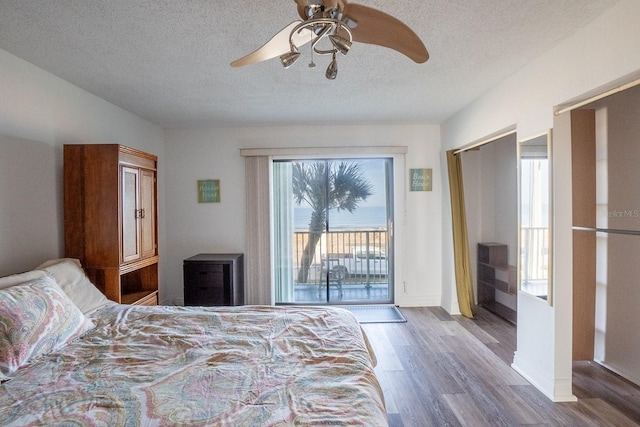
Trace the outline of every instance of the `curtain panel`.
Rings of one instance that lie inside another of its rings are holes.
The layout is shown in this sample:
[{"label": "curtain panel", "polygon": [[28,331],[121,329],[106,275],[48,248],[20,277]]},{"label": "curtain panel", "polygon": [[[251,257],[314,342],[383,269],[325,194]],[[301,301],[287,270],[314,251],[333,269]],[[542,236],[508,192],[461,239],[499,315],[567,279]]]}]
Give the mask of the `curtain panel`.
[{"label": "curtain panel", "polygon": [[271,269],[270,202],[269,173],[270,161],[269,156],[250,156],[245,158],[246,194],[246,233],[247,239],[246,260],[245,304],[274,305]]},{"label": "curtain panel", "polygon": [[447,160],[451,202],[454,255],[456,286],[459,308],[462,315],[469,318],[473,318],[474,305],[473,282],[472,278],[465,205],[463,183],[461,155],[453,150],[447,152]]}]

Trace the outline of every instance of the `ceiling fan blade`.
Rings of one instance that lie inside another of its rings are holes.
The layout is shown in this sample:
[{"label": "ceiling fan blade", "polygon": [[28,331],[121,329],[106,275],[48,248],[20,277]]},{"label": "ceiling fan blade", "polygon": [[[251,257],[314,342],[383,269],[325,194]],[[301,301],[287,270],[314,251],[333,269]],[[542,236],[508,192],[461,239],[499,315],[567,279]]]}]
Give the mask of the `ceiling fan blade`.
[{"label": "ceiling fan blade", "polygon": [[[325,9],[332,9],[338,6],[338,0],[323,0],[323,2],[322,2],[325,7]],[[343,2],[346,3],[346,2],[347,1]]]},{"label": "ceiling fan blade", "polygon": [[[294,21],[275,35],[266,43],[263,46],[247,55],[234,61],[229,64],[233,67],[239,67],[271,59],[286,53],[290,51],[289,37],[292,31],[301,21]],[[293,35],[292,41],[297,48],[311,41],[314,36],[313,32],[307,29],[302,29]]]},{"label": "ceiling fan blade", "polygon": [[353,40],[358,42],[377,45],[393,49],[405,55],[417,63],[423,63],[427,61],[429,57],[428,51],[416,33],[398,19],[379,10],[356,4],[347,4],[344,9],[344,15],[358,22],[357,26],[352,29]]},{"label": "ceiling fan blade", "polygon": [[295,1],[297,4],[297,10],[300,17],[304,20],[308,19],[308,17],[306,15],[305,10],[306,0],[295,0]]}]

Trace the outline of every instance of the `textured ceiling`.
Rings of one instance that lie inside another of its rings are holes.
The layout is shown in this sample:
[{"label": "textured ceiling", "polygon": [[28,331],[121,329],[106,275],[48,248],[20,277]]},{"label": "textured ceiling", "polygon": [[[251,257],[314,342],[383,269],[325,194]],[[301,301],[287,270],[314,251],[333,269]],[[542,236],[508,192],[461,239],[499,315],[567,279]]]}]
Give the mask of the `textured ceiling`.
[{"label": "textured ceiling", "polygon": [[615,4],[618,0],[361,0],[356,2],[391,14],[410,26],[423,40],[432,58],[424,64],[417,64],[397,52],[377,46],[355,44],[347,56],[339,58],[339,74],[335,81],[327,81],[323,76],[329,58],[316,56],[317,68],[308,68],[308,52],[290,69],[284,70],[277,59],[236,69],[229,66],[230,62],[258,48],[277,32],[298,17],[294,0],[256,1],[170,0],[0,0],[0,48],[40,67],[112,103],[166,128],[220,125],[236,126],[274,124],[341,123],[383,122],[388,123],[440,123],[493,86],[545,52]]}]

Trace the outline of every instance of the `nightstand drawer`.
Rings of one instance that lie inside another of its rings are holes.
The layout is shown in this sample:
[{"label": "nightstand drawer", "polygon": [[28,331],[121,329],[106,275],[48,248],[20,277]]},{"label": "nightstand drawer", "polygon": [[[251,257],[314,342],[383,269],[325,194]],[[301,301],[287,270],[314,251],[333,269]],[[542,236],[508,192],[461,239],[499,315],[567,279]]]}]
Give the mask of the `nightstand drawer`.
[{"label": "nightstand drawer", "polygon": [[223,306],[244,305],[243,274],[243,254],[200,254],[185,260],[183,265],[184,283],[184,303],[188,306],[196,305],[207,306]]},{"label": "nightstand drawer", "polygon": [[224,266],[220,265],[216,266],[194,265],[192,266],[185,266],[184,275],[185,273],[185,287],[223,287],[225,278],[224,270]]},{"label": "nightstand drawer", "polygon": [[185,306],[211,306],[230,305],[224,302],[229,300],[228,295],[225,295],[225,289],[222,287],[192,287],[187,290],[185,288]]}]

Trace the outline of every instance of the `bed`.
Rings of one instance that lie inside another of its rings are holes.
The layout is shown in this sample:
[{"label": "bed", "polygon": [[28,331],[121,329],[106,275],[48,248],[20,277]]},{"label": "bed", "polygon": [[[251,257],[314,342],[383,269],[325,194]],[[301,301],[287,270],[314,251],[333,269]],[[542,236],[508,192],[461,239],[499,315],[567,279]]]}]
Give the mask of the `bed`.
[{"label": "bed", "polygon": [[269,307],[263,306],[221,307],[129,306],[109,302],[88,282],[76,260],[63,259],[50,262],[31,272],[0,279],[0,426],[46,425],[147,426],[179,425],[212,426],[346,425],[387,426],[383,395],[374,373],[375,357],[363,332],[352,314],[344,309],[325,307]]}]

